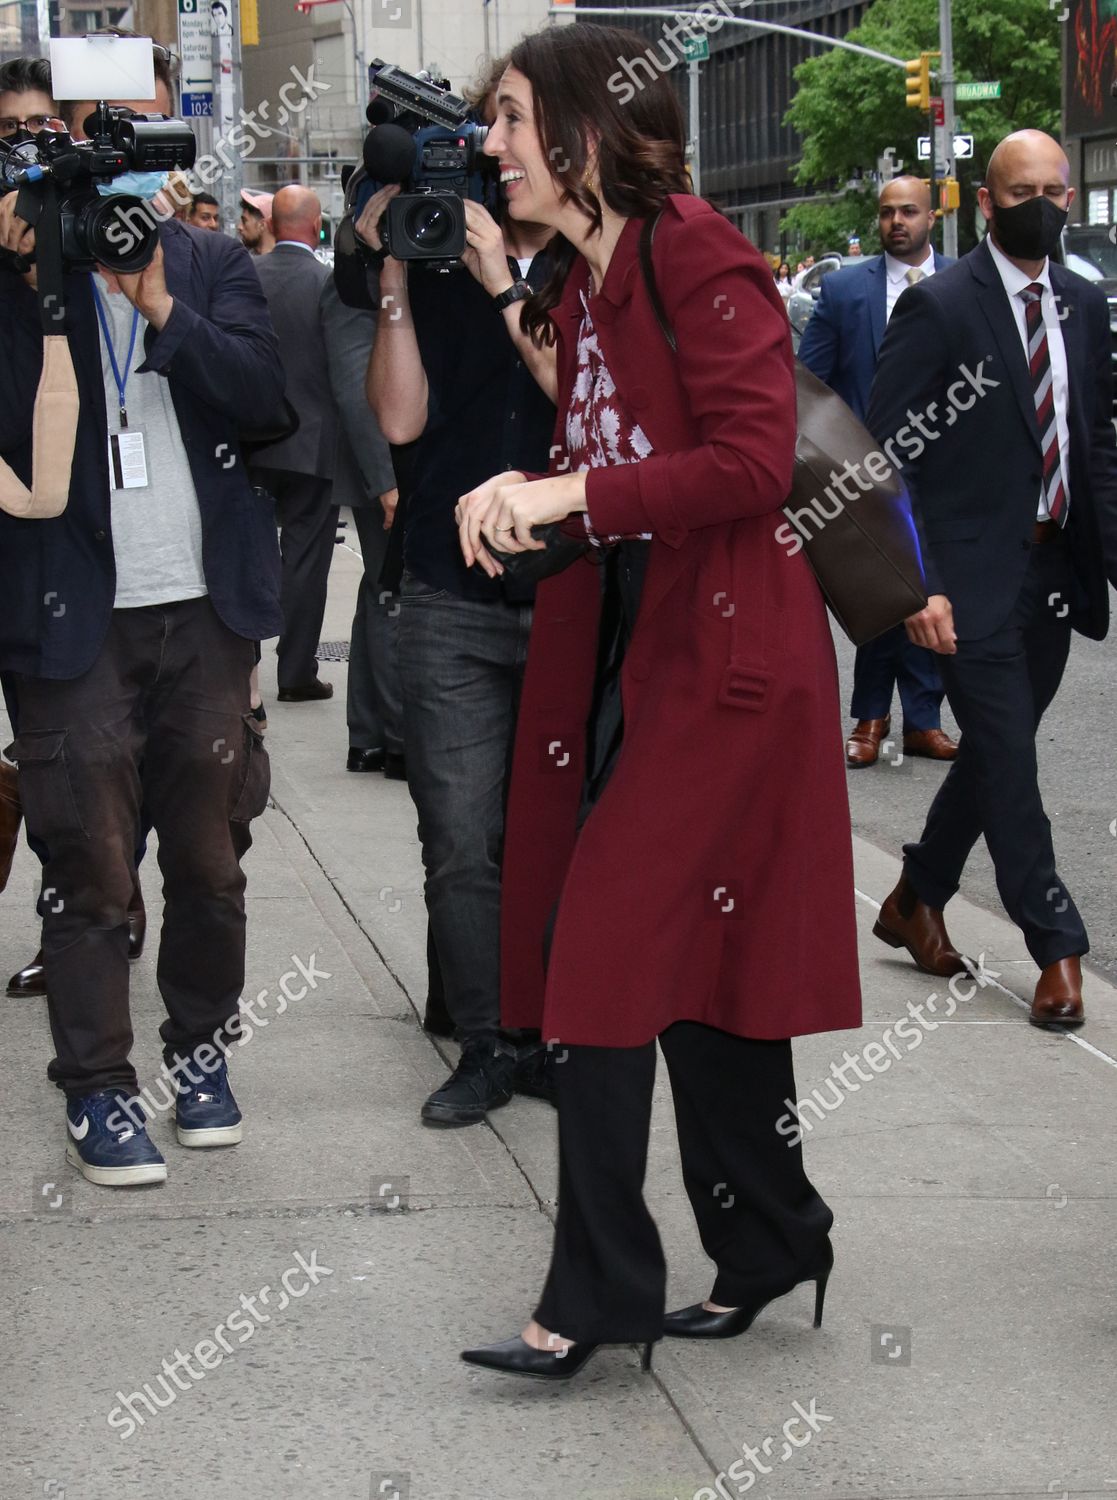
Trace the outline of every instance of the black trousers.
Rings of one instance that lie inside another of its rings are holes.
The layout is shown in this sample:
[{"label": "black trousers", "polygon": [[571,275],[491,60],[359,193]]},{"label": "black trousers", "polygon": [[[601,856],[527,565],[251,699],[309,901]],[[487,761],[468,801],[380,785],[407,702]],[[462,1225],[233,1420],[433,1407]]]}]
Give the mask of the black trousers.
[{"label": "black trousers", "polygon": [[404,752],[402,691],[398,655],[400,603],[398,597],[381,588],[380,579],[389,541],[380,504],[365,506],[354,506],[353,515],[364,564],[352,626],[347,689],[347,721],[350,746],[362,748],[382,748],[391,753]]},{"label": "black trousers", "polygon": [[1087,953],[1089,945],[1083,922],[1057,872],[1051,830],[1039,790],[1035,737],[1041,718],[1057,692],[1068,658],[1071,630],[1068,613],[1074,578],[1062,538],[1034,545],[1021,592],[1010,617],[994,635],[978,641],[959,641],[956,655],[938,658],[946,692],[962,733],[958,755],[932,803],[920,841],[905,846],[906,871],[920,899],[940,910],[957,891],[966,861],[979,836],[984,834],[994,866],[999,893],[1009,917],[1021,928],[1031,956],[1042,967],[1066,957]]},{"label": "black trousers", "polygon": [[131,1053],[127,911],[136,880],[135,854],[142,803],[156,828],[165,902],[156,971],[167,1014],[161,1030],[165,1059],[213,1039],[237,1013],[244,978],[245,920],[243,857],[250,845],[249,823],[266,805],[269,782],[268,757],[247,705],[254,646],[222,624],[207,597],[170,604],[114,611],[104,645],[90,670],[71,681],[16,677],[19,731],[11,753],[19,765],[21,794],[29,829],[43,845],[43,945],[49,1017],[56,1054],[47,1075],[70,1094],[137,1085]]},{"label": "black trousers", "polygon": [[[711,1299],[725,1306],[739,1306],[789,1290],[814,1262],[833,1223],[832,1213],[806,1177],[797,1137],[776,1127],[796,1098],[790,1041],[752,1041],[693,1022],[677,1022],[658,1038],[669,1069],[685,1185],[704,1249],[717,1268]],[[655,1042],[637,1048],[571,1047],[557,1050],[560,1158],[558,1213],[552,1263],[535,1319],[549,1331],[577,1341],[634,1342],[656,1340],[664,1329],[666,1266],[658,1232],[643,1196],[656,1061]]]},{"label": "black trousers", "polygon": [[339,509],[330,503],[333,482],[327,478],[267,468],[255,468],[252,472],[253,481],[265,488],[275,501],[277,522],[280,526],[282,631],[277,645],[277,679],[280,690],[302,687],[318,678],[316,655],[323,622]]}]

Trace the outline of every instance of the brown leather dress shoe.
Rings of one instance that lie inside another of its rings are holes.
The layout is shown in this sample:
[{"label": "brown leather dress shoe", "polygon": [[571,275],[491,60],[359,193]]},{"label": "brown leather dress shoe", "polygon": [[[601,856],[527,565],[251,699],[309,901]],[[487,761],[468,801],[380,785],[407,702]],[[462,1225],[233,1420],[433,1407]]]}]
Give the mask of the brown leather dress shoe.
[{"label": "brown leather dress shoe", "polygon": [[1042,1029],[1071,1028],[1081,1026],[1085,1019],[1082,998],[1081,966],[1079,956],[1071,956],[1043,967],[1037,984],[1029,1017],[1030,1023]]},{"label": "brown leather dress shoe", "polygon": [[22,813],[18,787],[18,773],[15,767],[4,761],[0,761],[0,893],[4,890],[9,877],[17,845]]},{"label": "brown leather dress shoe", "polygon": [[31,962],[9,978],[6,990],[7,996],[15,998],[36,997],[46,997],[46,986],[41,947]]},{"label": "brown leather dress shoe", "polygon": [[903,738],[903,748],[905,755],[947,761],[955,759],[958,752],[958,745],[940,728],[935,729],[904,731]]},{"label": "brown leather dress shoe", "polygon": [[[42,949],[40,948],[31,962],[9,978],[6,994],[12,998],[45,997],[47,992]],[[146,911],[141,897],[137,892],[127,914],[128,932],[128,955],[130,962],[138,959],[143,952],[146,932]]]},{"label": "brown leather dress shoe", "polygon": [[872,933],[892,948],[906,948],[919,969],[936,977],[947,978],[968,972],[963,959],[951,943],[946,930],[942,911],[931,907],[919,899],[907,878],[904,874],[897,886],[884,902]]},{"label": "brown leather dress shoe", "polygon": [[308,683],[293,687],[278,690],[277,696],[279,702],[299,702],[323,700],[332,698],[334,690],[332,682],[317,678]]},{"label": "brown leather dress shoe", "polygon": [[879,757],[881,743],[889,733],[891,728],[891,716],[881,719],[859,720],[846,744],[846,764],[852,768],[864,768],[875,764]]}]

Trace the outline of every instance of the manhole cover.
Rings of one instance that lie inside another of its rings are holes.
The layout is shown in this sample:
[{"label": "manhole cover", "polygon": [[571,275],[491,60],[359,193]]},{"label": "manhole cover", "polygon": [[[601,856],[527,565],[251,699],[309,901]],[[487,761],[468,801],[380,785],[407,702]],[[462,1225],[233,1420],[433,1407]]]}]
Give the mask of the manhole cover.
[{"label": "manhole cover", "polygon": [[320,642],[316,652],[316,659],[324,661],[349,661],[350,642],[346,640],[333,642]]}]

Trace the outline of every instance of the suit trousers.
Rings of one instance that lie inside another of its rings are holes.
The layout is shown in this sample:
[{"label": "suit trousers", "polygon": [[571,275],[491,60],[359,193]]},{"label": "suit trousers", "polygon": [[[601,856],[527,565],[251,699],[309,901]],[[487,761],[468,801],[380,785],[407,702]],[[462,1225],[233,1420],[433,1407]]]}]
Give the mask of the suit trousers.
[{"label": "suit trousers", "polygon": [[305,686],[319,676],[316,655],[320,639],[339,511],[331,502],[332,480],[316,476],[261,467],[252,470],[253,482],[265,488],[275,501],[277,522],[280,528],[282,629],[277,646],[277,678],[280,691]]},{"label": "suit trousers", "polygon": [[[668,1065],[685,1186],[704,1249],[717,1268],[711,1299],[725,1306],[743,1306],[790,1291],[817,1257],[834,1217],[805,1174],[799,1132],[776,1129],[796,1100],[790,1040],[762,1041],[736,1036],[696,1022],[679,1021],[657,1039]],[[655,1041],[633,1048],[570,1046],[557,1050],[560,1155],[558,1212],[551,1266],[535,1318],[546,1330],[577,1341],[634,1342],[655,1340],[663,1334],[666,1266],[658,1231],[643,1197],[656,1062]]]},{"label": "suit trousers", "polygon": [[28,828],[43,843],[43,948],[50,1023],[56,1054],[47,1076],[70,1094],[117,1087],[135,1091],[130,1014],[127,911],[136,881],[135,853],[142,803],[157,830],[164,899],[156,978],[168,1014],[161,1029],[166,1061],[220,1036],[238,1011],[245,966],[245,878],[240,864],[251,843],[249,823],[267,805],[269,761],[247,703],[254,646],[224,626],[206,597],[173,603],[113,611],[104,645],[88,672],[71,680],[16,677],[19,729],[14,748]]},{"label": "suit trousers", "polygon": [[1074,585],[1070,561],[1062,537],[1033,546],[1019,598],[1003,627],[986,639],[958,641],[956,655],[939,657],[947,696],[962,732],[958,754],[932,803],[920,841],[904,846],[906,872],[920,899],[940,910],[957,891],[967,858],[979,836],[984,834],[995,869],[998,890],[1008,915],[1022,930],[1030,954],[1040,967],[1089,950],[1083,921],[1057,872],[1051,830],[1040,795],[1035,741],[1038,726],[1061,681],[1069,651],[1071,629],[1068,617]]},{"label": "suit trousers", "polygon": [[934,653],[911,642],[902,624],[856,650],[851,712],[855,720],[881,719],[890,713],[894,693],[898,687],[903,714],[903,727],[907,732],[941,728],[942,683]]},{"label": "suit trousers", "polygon": [[400,603],[398,597],[381,590],[379,579],[388,550],[388,537],[380,504],[353,507],[353,514],[364,565],[352,627],[347,692],[347,721],[350,746],[367,749],[380,748],[395,754],[403,753],[402,697],[398,657]]}]

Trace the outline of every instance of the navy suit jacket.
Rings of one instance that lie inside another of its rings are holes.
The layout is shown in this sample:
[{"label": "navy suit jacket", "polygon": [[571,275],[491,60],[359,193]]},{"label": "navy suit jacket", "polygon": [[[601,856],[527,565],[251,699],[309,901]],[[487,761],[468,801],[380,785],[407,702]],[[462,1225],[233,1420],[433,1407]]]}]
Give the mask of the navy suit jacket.
[{"label": "navy suit jacket", "polygon": [[[864,423],[878,356],[886,328],[887,278],[885,257],[882,253],[859,266],[849,266],[823,276],[819,301],[802,337],[798,355],[803,364],[837,393]],[[936,274],[955,262],[934,252]]]},{"label": "navy suit jacket", "polygon": [[[959,640],[983,639],[1006,621],[1019,595],[1031,548],[1041,483],[1042,455],[1030,374],[1012,306],[988,247],[984,242],[954,266],[905,291],[894,310],[881,348],[867,423],[886,454],[900,466],[908,484],[921,540],[928,592],[950,598]],[[1068,368],[1069,506],[1066,533],[1075,578],[1074,598],[1051,603],[1081,633],[1100,640],[1107,633],[1109,613],[1107,578],[1117,580],[1117,444],[1112,417],[1111,336],[1105,293],[1063,266],[1050,264],[1051,283],[1058,303]]]},{"label": "navy suit jacket", "polygon": [[[211,231],[197,231],[172,220],[160,226],[166,281],[175,305],[163,330],[146,329],[144,378],[167,378],[198,497],[202,525],[204,577],[215,611],[233,632],[253,640],[280,632],[279,561],[273,506],[253,491],[240,455],[238,429],[267,429],[283,422],[283,374],[266,302],[250,257],[237,241]],[[54,519],[22,519],[0,511],[0,670],[65,680],[82,675],[96,659],[108,630],[115,594],[105,399],[98,326],[89,273],[66,276],[66,328],[81,401],[67,508]],[[0,271],[0,455],[30,484],[32,416],[42,361],[42,338],[36,296],[19,276]],[[158,474],[151,487],[151,525],[158,527]]]}]

